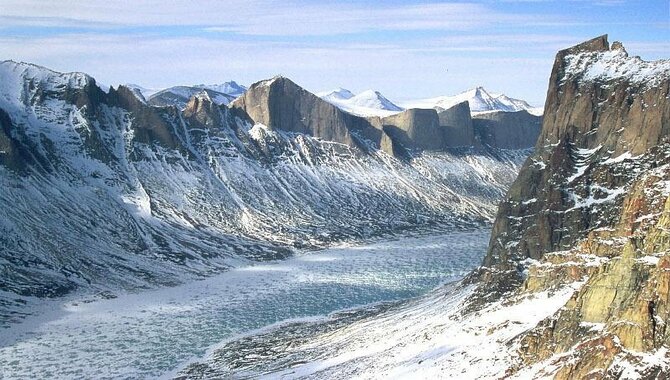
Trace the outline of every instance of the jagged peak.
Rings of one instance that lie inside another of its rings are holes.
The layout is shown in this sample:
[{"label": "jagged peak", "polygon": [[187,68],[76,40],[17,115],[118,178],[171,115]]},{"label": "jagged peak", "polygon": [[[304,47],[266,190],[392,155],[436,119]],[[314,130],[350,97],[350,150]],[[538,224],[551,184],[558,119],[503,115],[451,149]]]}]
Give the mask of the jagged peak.
[{"label": "jagged peak", "polygon": [[609,45],[608,38],[608,34],[602,35],[583,42],[558,52],[559,56],[571,54],[575,54],[583,52],[602,52],[610,50]]},{"label": "jagged peak", "polygon": [[650,87],[670,78],[670,59],[651,61],[646,61],[637,56],[629,57],[628,53],[620,42],[614,42],[611,49],[601,50],[570,50],[570,54],[560,57],[563,67],[561,81],[576,79],[586,82],[601,81],[624,80]]},{"label": "jagged peak", "polygon": [[132,94],[140,101],[145,104],[147,103],[147,99],[144,96],[139,88],[135,87],[134,88],[132,84],[124,85],[126,84],[121,84],[117,87],[116,91],[127,91]]},{"label": "jagged peak", "polygon": [[628,55],[628,54],[622,43],[619,41],[614,41],[611,46],[611,50],[614,51],[619,51],[623,52],[627,57]]},{"label": "jagged peak", "polygon": [[17,71],[20,70],[24,76],[34,79],[47,80],[50,78],[58,78],[67,79],[70,86],[83,87],[90,83],[96,83],[95,79],[91,76],[82,72],[61,72],[39,65],[22,61],[6,60],[1,62],[0,63],[0,67],[4,67],[13,71]]},{"label": "jagged peak", "polygon": [[195,98],[199,100],[203,100],[205,101],[212,102],[212,100],[208,92],[204,88],[203,90],[195,94],[191,97],[192,99]]}]

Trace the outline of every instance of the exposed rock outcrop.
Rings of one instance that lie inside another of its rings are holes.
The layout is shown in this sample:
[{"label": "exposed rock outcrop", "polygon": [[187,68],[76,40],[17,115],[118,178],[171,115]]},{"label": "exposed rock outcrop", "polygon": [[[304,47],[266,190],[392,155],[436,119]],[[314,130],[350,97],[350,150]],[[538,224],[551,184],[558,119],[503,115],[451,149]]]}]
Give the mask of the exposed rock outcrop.
[{"label": "exposed rock outcrop", "polygon": [[364,118],[349,114],[300,87],[290,80],[283,77],[276,77],[270,80],[255,83],[240,97],[231,103],[231,107],[239,112],[253,122],[262,124],[273,130],[305,134],[329,141],[340,143],[366,152],[371,148],[367,142],[372,142],[374,146],[386,150],[390,154],[394,153],[387,143],[382,144],[382,140],[388,138],[381,129],[374,127],[372,123]]},{"label": "exposed rock outcrop", "polygon": [[670,196],[667,185],[670,177],[670,61],[646,62],[628,55],[620,43],[614,43],[610,50],[606,35],[558,52],[551,75],[542,129],[533,154],[526,162],[499,209],[483,270],[478,274],[484,285],[477,301],[498,297],[509,291],[530,293],[549,291],[569,285],[578,289],[562,309],[519,338],[519,364],[510,373],[535,365],[538,374],[563,379],[667,378],[670,374],[670,338],[666,324],[670,318],[669,235]]},{"label": "exposed rock outcrop", "polygon": [[484,113],[474,116],[472,123],[474,127],[474,132],[479,142],[484,145],[507,149],[521,149],[534,146],[540,133],[542,124],[542,117],[533,115],[524,110],[513,112],[496,111],[488,113]]},{"label": "exposed rock outcrop", "polygon": [[466,101],[455,105],[448,109],[438,112],[439,123],[442,128],[444,136],[444,145],[448,147],[465,147],[478,146],[478,142],[475,138],[475,132],[470,110],[469,103]]},{"label": "exposed rock outcrop", "polygon": [[441,150],[445,148],[443,130],[440,125],[438,116],[436,111],[431,109],[409,109],[398,114],[383,118],[382,122],[384,130],[388,135],[397,140],[404,146],[411,149],[420,150]]}]

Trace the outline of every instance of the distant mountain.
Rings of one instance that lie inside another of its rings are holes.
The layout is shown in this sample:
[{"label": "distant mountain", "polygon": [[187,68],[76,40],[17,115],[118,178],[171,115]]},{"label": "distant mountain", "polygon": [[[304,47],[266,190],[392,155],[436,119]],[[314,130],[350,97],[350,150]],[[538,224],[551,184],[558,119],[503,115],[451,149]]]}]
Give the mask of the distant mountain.
[{"label": "distant mountain", "polygon": [[228,81],[230,82],[225,82],[221,84],[206,85],[202,84],[193,86],[199,88],[212,90],[221,93],[232,96],[236,98],[243,94],[247,89],[247,87],[240,85],[234,81]]},{"label": "distant mountain", "polygon": [[184,109],[191,98],[196,95],[205,92],[213,102],[219,105],[226,105],[236,98],[236,96],[210,89],[197,86],[175,86],[160,91],[150,96],[147,100],[149,104],[156,106],[166,106],[173,105],[180,109]]},{"label": "distant mountain", "polygon": [[360,116],[388,116],[403,111],[403,108],[398,106],[383,96],[380,92],[372,90],[368,90],[356,95],[347,89],[340,88],[330,91],[318,93],[317,96],[345,111]]},{"label": "distant mountain", "polygon": [[334,102],[351,99],[355,96],[352,92],[346,89],[342,88],[338,88],[331,91],[322,92],[315,94],[328,102]]},{"label": "distant mountain", "polygon": [[132,90],[137,93],[141,94],[143,98],[147,99],[154,94],[160,91],[160,89],[148,88],[145,87],[137,84],[130,83],[122,85]]},{"label": "distant mountain", "polygon": [[130,89],[137,95],[141,95],[142,99],[146,100],[149,104],[157,106],[163,106],[174,105],[180,109],[184,109],[190,98],[204,91],[214,103],[221,105],[226,105],[236,98],[243,94],[247,88],[233,81],[209,85],[201,84],[190,86],[175,86],[160,90],[158,89],[147,88],[136,84],[125,84],[124,86]]},{"label": "distant mountain", "polygon": [[509,97],[504,94],[498,94],[490,93],[482,87],[477,87],[453,96],[443,96],[425,99],[415,100],[402,103],[402,106],[406,108],[426,108],[447,109],[459,103],[468,101],[472,113],[476,113],[496,111],[513,112],[525,110],[534,115],[542,114],[542,110],[532,106],[525,101]]}]

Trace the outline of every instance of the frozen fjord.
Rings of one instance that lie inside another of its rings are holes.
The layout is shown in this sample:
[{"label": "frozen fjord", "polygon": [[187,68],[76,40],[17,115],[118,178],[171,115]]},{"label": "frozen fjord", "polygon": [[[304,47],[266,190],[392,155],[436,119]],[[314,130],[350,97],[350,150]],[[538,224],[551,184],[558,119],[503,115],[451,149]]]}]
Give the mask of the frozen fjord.
[{"label": "frozen fjord", "polygon": [[208,349],[233,336],[289,319],[322,316],[334,311],[382,301],[398,300],[422,294],[444,282],[458,279],[479,264],[486,248],[489,230],[466,231],[416,237],[408,237],[357,246],[344,246],[303,254],[287,260],[263,263],[240,268],[203,280],[175,287],[122,295],[117,298],[90,302],[74,299],[46,305],[57,308],[47,320],[39,320],[39,316],[30,317],[24,324],[0,331],[0,367],[8,378],[32,378],[36,375],[61,378],[83,378],[155,377],[177,369],[195,357],[201,357]]}]

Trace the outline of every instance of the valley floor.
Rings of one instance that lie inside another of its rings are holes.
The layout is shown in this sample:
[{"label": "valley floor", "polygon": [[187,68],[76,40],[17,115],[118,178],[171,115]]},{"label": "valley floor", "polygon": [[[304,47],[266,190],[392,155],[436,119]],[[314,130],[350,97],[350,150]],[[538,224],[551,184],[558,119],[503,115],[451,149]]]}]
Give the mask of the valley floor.
[{"label": "valley floor", "polygon": [[[65,300],[45,302],[22,323],[0,331],[0,366],[3,377],[15,379],[40,377],[55,378],[104,378],[173,376],[190,363],[197,363],[233,337],[288,320],[312,321],[333,319],[324,316],[336,311],[373,304],[373,315],[391,306],[382,302],[393,302],[421,295],[442,284],[459,279],[479,264],[486,249],[489,231],[483,230],[457,231],[424,236],[405,237],[362,245],[344,245],[320,251],[303,253],[287,260],[262,263],[235,269],[207,279],[169,288],[112,296],[108,299],[74,296]],[[351,324],[365,316],[359,310],[337,314],[348,315],[350,319],[339,318],[340,324]],[[269,341],[264,344],[273,346],[277,341]]]},{"label": "valley floor", "polygon": [[393,304],[386,304],[333,315],[326,321],[288,323],[266,331],[232,340],[209,352],[205,359],[191,364],[172,377],[180,380],[209,378],[326,379],[468,379],[533,378],[544,378],[541,367],[529,368],[520,374],[512,375],[506,372],[513,365],[518,343],[516,338],[562,307],[581,284],[577,283],[555,291],[515,297],[503,302],[496,302],[475,313],[464,313],[465,302],[472,293],[473,288],[447,284],[421,297]]}]

